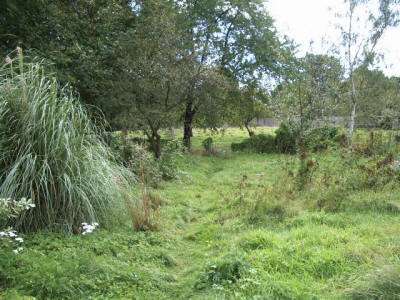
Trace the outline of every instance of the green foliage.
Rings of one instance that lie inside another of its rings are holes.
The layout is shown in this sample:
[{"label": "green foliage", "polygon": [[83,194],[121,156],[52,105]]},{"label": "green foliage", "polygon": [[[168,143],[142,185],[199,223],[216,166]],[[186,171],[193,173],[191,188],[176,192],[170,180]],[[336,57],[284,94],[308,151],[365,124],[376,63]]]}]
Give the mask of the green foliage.
[{"label": "green foliage", "polygon": [[[56,299],[119,298],[144,298],[143,294],[148,295],[152,294],[153,298],[160,298],[161,294],[156,288],[166,288],[168,284],[164,282],[168,277],[164,270],[162,270],[165,258],[160,257],[161,249],[156,244],[169,242],[158,235],[136,233],[134,236],[131,230],[126,230],[118,232],[99,232],[90,236],[73,237],[48,233],[44,234],[38,234],[31,238],[26,251],[18,255],[3,253],[0,257],[0,275],[2,288],[12,286],[17,289],[8,291],[5,295],[14,300],[13,295],[18,294],[25,297],[34,297],[40,299]],[[154,261],[147,266],[153,271],[143,270],[143,263],[148,259]],[[143,250],[148,247],[154,247],[152,249]],[[31,252],[30,248],[35,248]]]},{"label": "green foliage", "polygon": [[50,76],[46,76],[41,65],[37,63],[23,64],[22,54],[19,54],[17,61],[3,67],[0,76],[0,150],[1,179],[0,194],[4,197],[18,198],[30,197],[36,206],[35,209],[21,216],[17,224],[27,230],[36,230],[40,228],[61,228],[71,231],[83,222],[100,222],[105,226],[115,221],[114,214],[121,207],[124,193],[125,176],[130,176],[124,169],[116,165],[110,152],[98,136],[98,130],[89,120],[86,112],[67,88],[60,88],[56,80]]},{"label": "green foliage", "polygon": [[240,143],[233,143],[231,146],[232,151],[237,152],[241,151],[245,151],[257,153],[272,153],[276,152],[275,140],[274,136],[270,135],[262,134],[258,134],[260,135],[254,135]]},{"label": "green foliage", "polygon": [[362,156],[369,157],[378,156],[393,155],[399,152],[399,146],[396,142],[391,132],[375,131],[369,131],[368,134],[364,134],[354,141],[351,150],[356,154]]},{"label": "green foliage", "polygon": [[126,162],[127,166],[136,176],[140,181],[146,185],[151,186],[157,186],[161,181],[163,175],[157,162],[154,158],[153,154],[148,151],[145,147],[139,144],[133,143],[129,145],[129,151],[130,153],[128,161]]},{"label": "green foliage", "polygon": [[179,160],[182,155],[184,150],[182,142],[175,140],[168,140],[163,147],[160,159],[157,162],[159,169],[163,179],[168,180],[176,179],[179,174],[179,165],[178,167]]},{"label": "green foliage", "polygon": [[325,127],[321,127],[313,129],[306,135],[306,138],[305,143],[306,147],[314,152],[316,152],[328,149],[330,147],[334,146],[338,136],[339,132],[338,128],[329,126],[323,126]]},{"label": "green foliage", "polygon": [[235,254],[231,254],[224,257],[217,261],[213,264],[208,265],[206,269],[202,275],[201,273],[201,278],[196,287],[200,289],[209,287],[235,283],[242,278],[248,273],[251,268],[249,263],[245,259],[243,255]]},{"label": "green foliage", "polygon": [[370,273],[363,277],[362,281],[358,285],[348,293],[354,299],[398,299],[400,296],[400,269],[398,265],[387,265],[379,268]]},{"label": "green foliage", "polygon": [[183,148],[182,143],[176,140],[160,140],[162,151],[160,156],[157,160],[149,150],[149,143],[145,140],[137,137],[123,136],[115,133],[112,144],[114,151],[124,165],[133,172],[139,180],[147,185],[155,187],[159,185],[162,180],[171,180],[177,178],[179,172],[178,161],[183,152]]},{"label": "green foliage", "polygon": [[30,209],[31,208],[35,207],[35,206],[30,199],[23,198],[19,200],[15,200],[8,198],[0,198],[0,226],[4,226],[12,219],[14,219],[18,217],[22,212]]},{"label": "green foliage", "polygon": [[281,153],[295,154],[297,150],[297,141],[299,132],[293,124],[287,123],[282,123],[275,133],[276,137],[275,136],[277,150]]},{"label": "green foliage", "polygon": [[202,141],[202,145],[206,153],[208,154],[212,153],[213,148],[214,144],[213,139],[210,137],[206,138],[206,139]]},{"label": "green foliage", "polygon": [[232,151],[236,152],[241,151],[248,151],[258,153],[285,153],[292,154],[296,153],[296,146],[298,135],[296,130],[291,126],[283,122],[275,132],[275,136],[271,135],[261,134],[252,136],[240,143],[233,143],[231,146]]},{"label": "green foliage", "polygon": [[[231,146],[232,151],[236,152],[243,151],[248,151],[258,153],[274,153],[295,154],[298,149],[299,130],[292,124],[288,123],[281,123],[280,127],[275,132],[275,136],[262,134],[253,136],[239,143],[233,143]],[[329,147],[333,147],[337,142],[338,128],[327,126],[313,129],[306,133],[305,140],[305,147],[314,152],[328,149]]]},{"label": "green foliage", "polygon": [[62,85],[69,84],[79,93],[81,101],[89,105],[98,107],[92,111],[97,117],[99,107],[103,115],[113,126],[116,117],[122,109],[123,102],[120,96],[120,92],[115,88],[115,79],[121,72],[121,68],[118,64],[119,53],[121,46],[121,35],[129,28],[133,27],[135,22],[135,16],[129,1],[119,0],[76,1],[72,3],[67,1],[55,2],[48,0],[34,0],[30,1],[18,0],[7,0],[3,3],[2,16],[0,20],[0,58],[5,57],[18,46],[24,48],[32,56],[37,56],[49,62]]}]

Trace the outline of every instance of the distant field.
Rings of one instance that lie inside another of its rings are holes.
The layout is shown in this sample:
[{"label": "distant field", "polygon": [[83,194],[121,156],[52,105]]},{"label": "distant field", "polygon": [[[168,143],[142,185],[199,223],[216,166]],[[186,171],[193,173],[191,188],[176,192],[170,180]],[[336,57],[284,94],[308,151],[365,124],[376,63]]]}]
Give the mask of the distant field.
[{"label": "distant field", "polygon": [[[293,156],[231,153],[219,156],[185,155],[179,161],[181,172],[180,179],[165,183],[155,191],[162,199],[158,231],[137,233],[132,231],[129,223],[112,231],[102,230],[88,236],[67,236],[45,232],[41,234],[26,237],[26,249],[18,256],[0,256],[0,286],[6,299],[16,299],[20,296],[34,296],[40,299],[248,299],[400,299],[400,188],[397,179],[373,171],[375,164],[367,158],[354,158],[339,150],[330,151],[311,155],[317,165],[309,185],[304,191],[296,191],[294,173],[297,168],[297,159]],[[231,142],[237,142],[247,137],[247,133],[239,129],[229,129],[224,133],[217,134],[196,130],[193,142],[195,148],[201,148],[201,141],[211,135],[218,149],[228,149]],[[272,128],[258,128],[257,132],[272,133]],[[371,173],[364,171],[362,165],[372,169]]]}]

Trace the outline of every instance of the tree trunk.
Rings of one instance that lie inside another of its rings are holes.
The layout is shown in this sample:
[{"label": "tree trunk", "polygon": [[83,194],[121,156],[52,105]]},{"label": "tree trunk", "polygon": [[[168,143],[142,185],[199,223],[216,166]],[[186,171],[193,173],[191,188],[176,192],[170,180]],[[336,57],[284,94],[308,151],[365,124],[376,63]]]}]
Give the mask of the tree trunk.
[{"label": "tree trunk", "polygon": [[187,104],[185,113],[184,118],[184,128],[183,143],[185,147],[189,150],[191,149],[191,138],[193,135],[193,123],[195,112],[195,111],[192,106],[192,102],[190,100]]},{"label": "tree trunk", "polygon": [[250,128],[250,122],[245,122],[245,127],[248,132],[249,136],[251,137],[255,135],[254,131]]},{"label": "tree trunk", "polygon": [[153,131],[151,136],[149,140],[151,149],[156,159],[160,159],[161,155],[161,137],[157,131]]},{"label": "tree trunk", "polygon": [[348,132],[348,141],[349,147],[352,143],[352,141],[355,128],[356,116],[356,104],[357,103],[353,102],[350,116]]}]

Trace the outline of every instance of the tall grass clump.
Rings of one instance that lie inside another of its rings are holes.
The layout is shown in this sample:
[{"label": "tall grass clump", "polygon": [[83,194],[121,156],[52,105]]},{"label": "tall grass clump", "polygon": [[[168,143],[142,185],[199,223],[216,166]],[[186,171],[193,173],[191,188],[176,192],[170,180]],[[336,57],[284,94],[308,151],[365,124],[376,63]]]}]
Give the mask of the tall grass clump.
[{"label": "tall grass clump", "polygon": [[18,199],[24,197],[31,198],[37,208],[22,215],[15,226],[25,230],[58,229],[70,231],[77,230],[82,222],[99,222],[102,226],[111,224],[119,207],[123,205],[128,173],[116,164],[108,149],[99,137],[99,131],[91,122],[86,112],[68,87],[60,87],[56,79],[46,74],[41,62],[25,63],[20,50],[15,60],[7,59],[7,64],[0,68],[0,197]]}]

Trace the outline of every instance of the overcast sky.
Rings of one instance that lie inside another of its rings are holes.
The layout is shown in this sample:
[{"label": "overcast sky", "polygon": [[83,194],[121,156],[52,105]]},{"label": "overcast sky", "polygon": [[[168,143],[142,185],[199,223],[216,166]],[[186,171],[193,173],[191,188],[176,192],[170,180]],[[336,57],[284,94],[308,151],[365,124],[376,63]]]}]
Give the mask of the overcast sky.
[{"label": "overcast sky", "polygon": [[[276,21],[276,25],[279,31],[284,34],[295,40],[296,43],[301,44],[299,51],[299,55],[303,54],[311,49],[314,53],[324,53],[329,48],[327,44],[339,40],[338,32],[335,26],[340,20],[334,14],[339,13],[344,9],[342,0],[266,0],[266,5],[269,12]],[[388,75],[393,75],[400,76],[400,27],[388,30],[380,42],[379,49],[384,55],[384,62],[380,63],[380,68]],[[321,42],[324,37],[328,42]],[[310,49],[310,41],[314,42]]]}]

